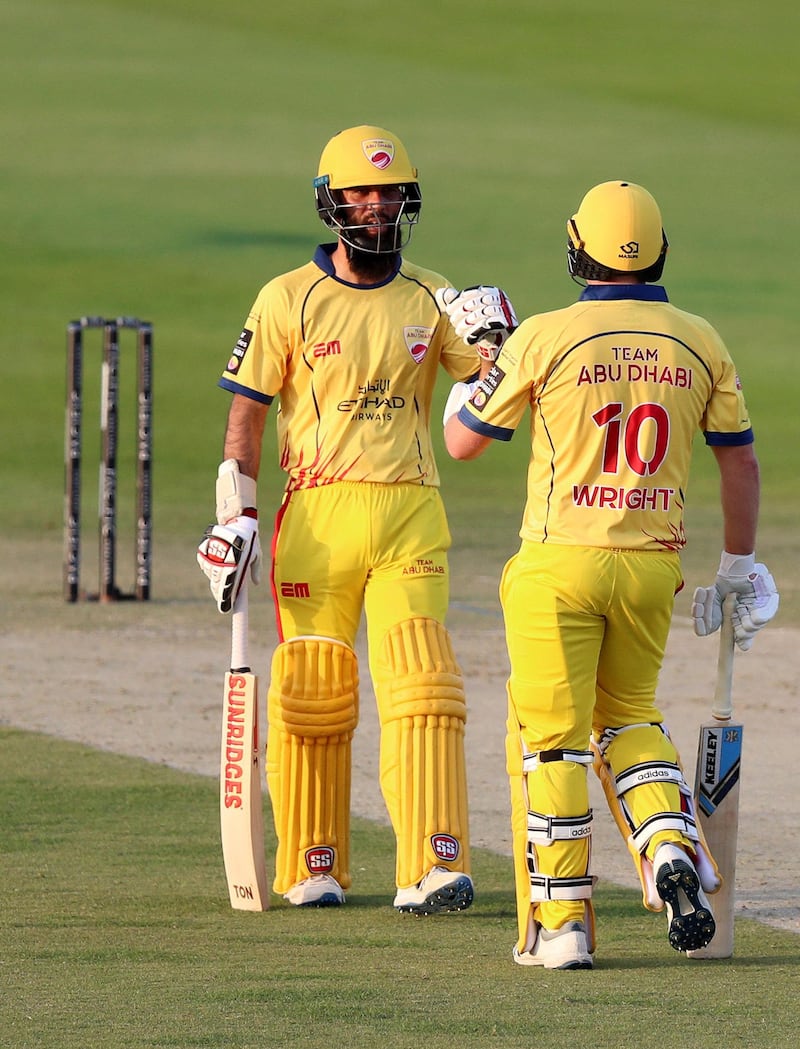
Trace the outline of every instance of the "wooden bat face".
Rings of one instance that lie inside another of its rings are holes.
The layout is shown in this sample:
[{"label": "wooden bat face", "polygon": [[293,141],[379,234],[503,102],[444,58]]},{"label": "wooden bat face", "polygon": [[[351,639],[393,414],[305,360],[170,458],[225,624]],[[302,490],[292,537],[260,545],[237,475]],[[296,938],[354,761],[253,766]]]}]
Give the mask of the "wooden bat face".
[{"label": "wooden bat face", "polygon": [[709,898],[716,923],[716,932],[710,943],[704,948],[687,952],[690,958],[726,958],[732,956],[734,948],[735,879],[737,856],[740,768],[743,733],[743,724],[715,720],[701,725],[700,732],[694,794],[697,816],[709,849],[716,862],[723,880],[721,889]]},{"label": "wooden bat face", "polygon": [[709,819],[713,817],[718,807],[734,788],[739,785],[743,729],[742,724],[721,723],[717,726],[711,724],[702,727],[698,752],[697,778],[695,784],[696,798],[699,810]]},{"label": "wooden bat face", "polygon": [[256,675],[238,670],[225,674],[223,701],[220,767],[220,822],[223,854],[231,906],[236,909],[259,911],[267,909],[269,901],[264,848],[261,772],[258,724],[258,691]]}]

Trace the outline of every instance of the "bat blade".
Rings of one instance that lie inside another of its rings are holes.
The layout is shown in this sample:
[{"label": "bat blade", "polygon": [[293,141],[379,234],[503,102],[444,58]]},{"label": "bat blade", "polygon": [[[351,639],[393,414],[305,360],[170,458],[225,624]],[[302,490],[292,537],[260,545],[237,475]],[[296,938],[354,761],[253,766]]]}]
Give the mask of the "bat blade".
[{"label": "bat blade", "polygon": [[261,772],[258,741],[258,687],[256,675],[232,671],[224,676],[224,708],[220,768],[220,823],[224,864],[231,906],[235,909],[257,911],[267,910],[269,901],[265,860],[262,805]]},{"label": "bat blade", "polygon": [[734,918],[741,758],[744,726],[732,719],[732,680],[734,641],[729,606],[723,617],[716,690],[712,710],[714,716],[700,727],[694,794],[695,807],[708,847],[716,862],[723,880],[722,887],[710,899],[716,923],[716,934],[706,947],[687,952],[692,959],[731,958],[734,950]]},{"label": "bat blade", "polygon": [[700,729],[697,768],[695,782],[695,807],[710,851],[716,861],[723,879],[722,887],[709,899],[716,922],[716,934],[706,947],[687,952],[693,958],[727,958],[732,956],[734,948],[734,925],[735,881],[738,831],[740,767],[743,732],[742,723],[711,721],[703,724]]},{"label": "bat blade", "polygon": [[220,823],[223,857],[231,907],[238,910],[263,911],[268,909],[269,901],[265,856],[262,801],[262,783],[259,734],[258,680],[246,665],[236,670],[237,665],[246,662],[246,607],[239,604],[234,610],[232,668],[224,677],[220,765]]}]

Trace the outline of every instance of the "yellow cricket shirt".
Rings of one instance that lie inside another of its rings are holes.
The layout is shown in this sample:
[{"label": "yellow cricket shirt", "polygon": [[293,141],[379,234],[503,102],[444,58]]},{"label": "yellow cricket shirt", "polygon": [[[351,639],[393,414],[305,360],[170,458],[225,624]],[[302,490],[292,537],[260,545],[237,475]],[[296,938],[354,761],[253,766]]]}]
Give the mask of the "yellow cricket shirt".
[{"label": "yellow cricket shirt", "polygon": [[477,352],[457,337],[435,302],[435,290],[448,284],[442,276],[401,259],[389,279],[373,286],[353,285],[336,277],[329,257],[335,245],[319,246],[312,261],[267,283],[258,295],[218,385],[269,405],[279,395],[278,430],[280,465],[289,474],[288,489],[310,488],[340,480],[382,483],[440,484],[430,436],[431,400],[440,363],[454,380],[473,378],[479,370]]},{"label": "yellow cricket shirt", "polygon": [[508,441],[529,407],[532,452],[528,473],[527,499],[520,535],[528,541],[626,549],[680,549],[685,543],[683,514],[693,439],[699,428],[709,445],[739,445],[753,442],[749,417],[733,363],[719,335],[707,321],[671,306],[663,287],[648,285],[597,285],[586,287],[579,301],[564,309],[532,316],[508,339],[494,367],[458,417],[473,432]]}]

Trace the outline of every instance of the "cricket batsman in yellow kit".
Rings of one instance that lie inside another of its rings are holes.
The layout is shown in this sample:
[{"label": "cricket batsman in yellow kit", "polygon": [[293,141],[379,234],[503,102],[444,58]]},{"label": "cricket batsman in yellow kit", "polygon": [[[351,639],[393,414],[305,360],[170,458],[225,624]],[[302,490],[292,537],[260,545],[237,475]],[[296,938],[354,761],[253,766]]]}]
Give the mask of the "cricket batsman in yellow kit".
[{"label": "cricket batsman in yellow kit", "polygon": [[[669,942],[680,952],[704,947],[716,927],[707,894],[719,888],[718,872],[695,819],[692,796],[656,701],[656,687],[669,631],[675,594],[683,585],[679,553],[685,544],[684,509],[693,437],[700,429],[719,462],[725,545],[716,582],[695,592],[694,627],[701,636],[719,628],[723,596],[735,592],[734,634],[742,649],[777,610],[778,598],[771,575],[754,559],[759,483],[751,425],[734,365],[719,336],[707,321],[673,307],[659,281],[668,248],[657,203],[644,188],[627,182],[608,182],[591,189],[567,225],[569,271],[586,286],[576,304],[526,319],[504,345],[490,372],[480,383],[454,386],[444,415],[447,448],[456,459],[474,459],[493,439],[508,441],[526,414],[530,415],[531,454],[520,549],[505,567],[500,587],[511,671],[508,683],[507,765],[510,778],[518,924],[514,958],[519,964],[556,969],[591,969],[595,942],[590,851],[592,818],[585,772],[593,764],[640,876],[646,908],[667,911]],[[456,330],[471,319],[456,302],[448,310]]]},{"label": "cricket batsman in yellow kit", "polygon": [[[397,842],[395,907],[402,912],[429,914],[464,910],[472,901],[464,740],[466,705],[462,678],[445,624],[449,593],[448,552],[450,541],[430,434],[431,400],[440,366],[455,380],[469,380],[486,370],[517,321],[501,289],[480,287],[495,305],[463,338],[455,333],[434,293],[447,283],[440,275],[408,262],[401,254],[420,215],[421,197],[417,174],[400,139],[382,127],[363,125],[334,135],[322,153],[314,189],[318,215],[338,239],[317,249],[312,261],[267,283],[256,298],[219,384],[233,395],[217,482],[217,525],[210,527],[197,555],[221,611],[229,611],[248,571],[258,577],[260,556],[256,492],[265,416],[277,398],[278,454],[287,481],[271,539],[271,580],[279,642],[273,656],[268,701],[267,780],[278,841],[274,889],[295,906],[342,905],[351,882],[349,858],[351,741],[358,722],[359,672],[354,646],[363,610],[366,619],[369,665],[381,724],[380,783]],[[471,289],[457,299],[466,304],[479,289]]]}]

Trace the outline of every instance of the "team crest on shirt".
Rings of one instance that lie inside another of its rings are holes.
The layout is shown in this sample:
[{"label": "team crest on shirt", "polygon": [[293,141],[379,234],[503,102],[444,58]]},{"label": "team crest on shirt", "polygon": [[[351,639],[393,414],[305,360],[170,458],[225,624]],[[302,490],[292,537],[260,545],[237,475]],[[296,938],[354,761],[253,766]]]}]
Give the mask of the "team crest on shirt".
[{"label": "team crest on shirt", "polygon": [[362,149],[368,161],[377,168],[381,170],[388,168],[394,159],[395,151],[394,143],[384,139],[375,138],[362,141]]},{"label": "team crest on shirt", "polygon": [[253,332],[245,327],[242,331],[234,347],[226,369],[229,373],[236,374],[240,367],[253,336]]},{"label": "team crest on shirt", "polygon": [[426,356],[431,338],[433,333],[433,329],[427,327],[417,326],[406,326],[403,330],[404,339],[408,350],[416,364],[420,364]]}]

